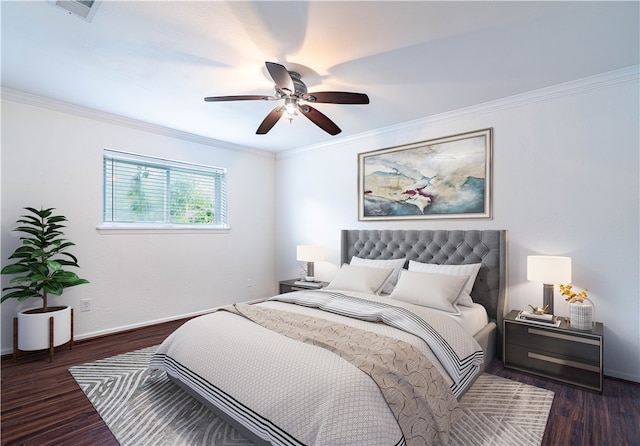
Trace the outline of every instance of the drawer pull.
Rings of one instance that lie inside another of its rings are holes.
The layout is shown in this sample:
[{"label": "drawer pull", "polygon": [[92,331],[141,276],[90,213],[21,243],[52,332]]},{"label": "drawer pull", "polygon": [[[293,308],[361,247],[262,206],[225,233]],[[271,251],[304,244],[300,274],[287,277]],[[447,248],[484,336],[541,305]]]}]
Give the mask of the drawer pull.
[{"label": "drawer pull", "polygon": [[576,336],[566,335],[561,333],[551,332],[532,328],[529,328],[527,333],[531,334],[549,337],[587,344],[593,345],[600,346],[600,341],[596,339],[586,338]]},{"label": "drawer pull", "polygon": [[593,372],[600,373],[600,368],[598,367],[573,361],[562,359],[552,357],[535,353],[528,352],[528,356],[529,358],[568,366],[585,370]]}]

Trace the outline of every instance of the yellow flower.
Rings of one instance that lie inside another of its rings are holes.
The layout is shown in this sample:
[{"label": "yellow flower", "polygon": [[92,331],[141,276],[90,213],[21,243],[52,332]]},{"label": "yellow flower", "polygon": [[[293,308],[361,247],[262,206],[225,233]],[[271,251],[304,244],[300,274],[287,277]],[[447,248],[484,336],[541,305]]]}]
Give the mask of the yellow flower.
[{"label": "yellow flower", "polygon": [[565,300],[571,303],[578,302],[582,303],[587,297],[588,288],[583,290],[576,294],[572,289],[572,285],[567,285],[559,284],[560,292],[565,296],[566,296]]}]

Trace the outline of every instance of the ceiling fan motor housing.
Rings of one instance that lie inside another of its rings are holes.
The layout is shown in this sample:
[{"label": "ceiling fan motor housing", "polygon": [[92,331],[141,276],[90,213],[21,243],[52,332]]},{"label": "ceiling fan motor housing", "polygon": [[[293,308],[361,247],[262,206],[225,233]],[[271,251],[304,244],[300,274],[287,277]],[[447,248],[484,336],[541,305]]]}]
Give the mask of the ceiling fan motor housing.
[{"label": "ceiling fan motor housing", "polygon": [[294,85],[295,91],[294,95],[299,96],[301,96],[307,93],[307,87],[305,83],[301,80],[301,76],[299,73],[292,71],[288,71],[289,75],[290,75]]}]

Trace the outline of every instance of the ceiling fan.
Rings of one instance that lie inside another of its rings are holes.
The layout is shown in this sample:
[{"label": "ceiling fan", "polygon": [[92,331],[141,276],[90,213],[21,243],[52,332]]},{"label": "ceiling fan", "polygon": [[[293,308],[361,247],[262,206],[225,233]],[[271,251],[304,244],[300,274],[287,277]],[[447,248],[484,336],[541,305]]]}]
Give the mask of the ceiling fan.
[{"label": "ceiling fan", "polygon": [[324,114],[307,104],[310,103],[357,104],[369,104],[369,97],[364,93],[341,92],[333,91],[309,93],[299,73],[287,70],[283,65],[271,62],[265,62],[268,71],[275,83],[275,95],[271,96],[255,95],[245,95],[227,96],[205,97],[204,101],[211,102],[253,100],[283,100],[282,104],[274,108],[265,118],[257,129],[256,134],[266,134],[277,122],[283,115],[291,121],[299,112],[329,134],[335,135],[341,132],[340,128]]}]

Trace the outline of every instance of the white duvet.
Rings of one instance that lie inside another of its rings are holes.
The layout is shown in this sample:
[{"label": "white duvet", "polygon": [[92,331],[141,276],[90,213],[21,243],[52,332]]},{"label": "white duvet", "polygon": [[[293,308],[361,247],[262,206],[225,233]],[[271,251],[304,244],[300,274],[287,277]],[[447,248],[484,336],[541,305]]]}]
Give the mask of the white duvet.
[{"label": "white duvet", "polygon": [[[404,437],[379,388],[371,378],[356,367],[328,350],[291,339],[271,331],[237,315],[221,311],[190,320],[165,340],[152,360],[151,368],[163,369],[259,437],[274,444],[339,445],[404,445]],[[268,300],[259,306],[310,315],[368,330],[407,342],[419,349],[438,369],[449,386],[455,385],[430,348],[417,336],[378,322],[368,322],[312,308]],[[441,317],[436,324],[450,342],[477,346],[473,338],[447,317]],[[386,301],[379,296],[348,293],[357,297],[375,301]],[[473,380],[471,375],[466,377],[463,386]],[[417,313],[426,310],[410,308]]]}]

